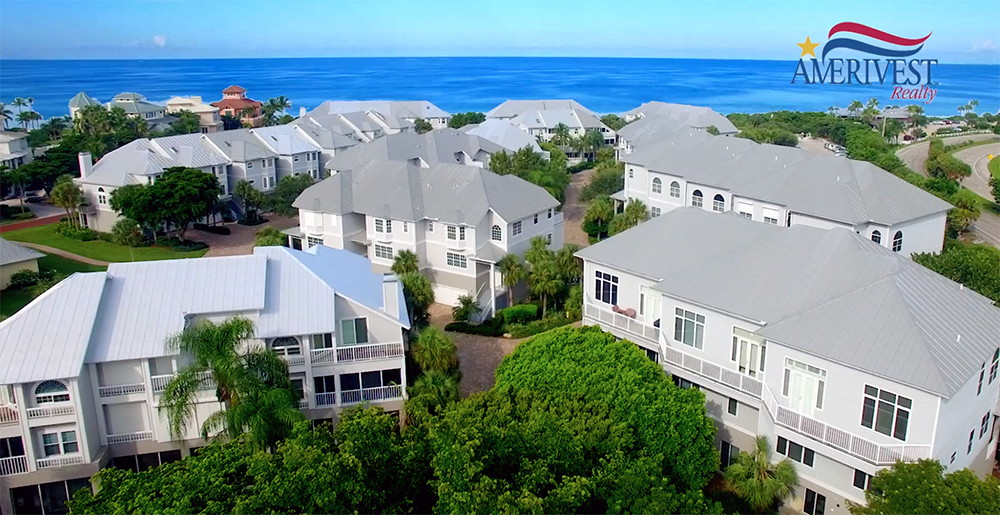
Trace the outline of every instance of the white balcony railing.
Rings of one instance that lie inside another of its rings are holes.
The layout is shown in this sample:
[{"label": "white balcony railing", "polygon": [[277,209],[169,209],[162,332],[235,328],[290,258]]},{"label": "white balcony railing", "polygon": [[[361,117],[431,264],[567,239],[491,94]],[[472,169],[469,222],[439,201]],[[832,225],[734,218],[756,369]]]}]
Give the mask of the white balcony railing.
[{"label": "white balcony railing", "polygon": [[310,359],[312,364],[321,364],[336,363],[336,350],[332,348],[322,348],[320,349],[312,349],[310,352]]},{"label": "white balcony railing", "polygon": [[355,404],[363,402],[382,401],[402,398],[402,388],[399,384],[380,387],[345,391],[341,392],[341,400],[342,404]]},{"label": "white balcony railing", "polygon": [[73,405],[67,405],[65,406],[54,406],[48,407],[30,408],[26,410],[27,418],[30,419],[35,419],[66,415],[71,415],[75,413],[75,409]]},{"label": "white balcony railing", "polygon": [[316,406],[332,406],[336,404],[336,393],[320,393],[315,395]]},{"label": "white balcony railing", "polygon": [[[168,374],[164,375],[151,376],[151,382],[154,393],[161,393],[165,390],[168,383],[174,378],[176,374]],[[215,388],[216,384],[212,378],[212,374],[209,372],[200,372],[197,377],[210,379],[202,384],[202,389],[206,390]]]},{"label": "white balcony railing", "polygon": [[914,461],[930,457],[931,445],[892,444],[888,445],[879,444],[841,429],[829,425],[788,408],[781,406],[770,390],[765,387],[763,398],[764,405],[776,424],[817,440],[875,465],[893,465],[897,460]]},{"label": "white balcony railing", "polygon": [[111,434],[107,435],[107,444],[117,444],[126,443],[149,440],[153,439],[153,431],[140,431],[138,432]]},{"label": "white balcony railing", "polygon": [[585,315],[594,319],[643,338],[650,341],[659,342],[660,329],[651,325],[648,325],[633,318],[587,303],[585,306]]},{"label": "white balcony railing", "polygon": [[663,361],[693,372],[701,376],[743,392],[755,398],[760,399],[763,391],[763,383],[756,379],[732,370],[727,369],[672,347],[666,347],[663,357]]},{"label": "white balcony railing", "polygon": [[19,414],[15,405],[2,405],[0,408],[0,425],[15,424],[19,422]]},{"label": "white balcony railing", "polygon": [[99,397],[110,397],[127,395],[129,394],[144,393],[146,389],[145,383],[135,383],[137,384],[132,384],[113,386],[103,386],[99,388]]},{"label": "white balcony railing", "polygon": [[309,404],[308,399],[304,398],[303,398],[298,401],[298,405],[299,409],[305,409],[309,408]]},{"label": "white balcony railing", "polygon": [[337,360],[340,362],[347,362],[394,358],[403,356],[404,352],[402,342],[397,342],[393,343],[380,343],[337,348]]},{"label": "white balcony railing", "polygon": [[287,362],[289,366],[301,366],[305,364],[305,355],[299,354],[294,355],[281,355],[281,358]]},{"label": "white balcony railing", "polygon": [[85,463],[83,456],[78,455],[74,456],[57,456],[46,458],[36,459],[36,465],[38,469],[56,468],[57,467],[81,464]]},{"label": "white balcony railing", "polygon": [[28,464],[26,456],[22,455],[5,458],[0,458],[0,477],[18,474],[23,474],[28,472]]}]

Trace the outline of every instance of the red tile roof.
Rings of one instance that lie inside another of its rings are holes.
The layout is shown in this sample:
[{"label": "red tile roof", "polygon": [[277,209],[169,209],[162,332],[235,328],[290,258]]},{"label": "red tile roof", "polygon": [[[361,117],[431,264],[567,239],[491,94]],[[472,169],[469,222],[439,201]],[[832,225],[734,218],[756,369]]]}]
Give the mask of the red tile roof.
[{"label": "red tile roof", "polygon": [[231,109],[237,112],[248,106],[259,108],[262,104],[261,102],[249,99],[237,98],[229,98],[211,103],[211,105],[219,108],[220,110]]},{"label": "red tile roof", "polygon": [[235,85],[228,87],[221,92],[226,93],[242,93],[247,91],[246,89],[236,85]]}]

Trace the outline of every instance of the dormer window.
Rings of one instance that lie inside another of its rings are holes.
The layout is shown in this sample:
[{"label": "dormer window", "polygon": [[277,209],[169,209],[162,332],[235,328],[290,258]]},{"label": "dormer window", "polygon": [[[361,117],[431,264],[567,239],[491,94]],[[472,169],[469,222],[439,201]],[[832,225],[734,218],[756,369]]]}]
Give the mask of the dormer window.
[{"label": "dormer window", "polygon": [[71,400],[67,386],[62,382],[51,380],[43,382],[36,387],[35,392],[35,399],[38,404],[61,402],[67,402]]}]

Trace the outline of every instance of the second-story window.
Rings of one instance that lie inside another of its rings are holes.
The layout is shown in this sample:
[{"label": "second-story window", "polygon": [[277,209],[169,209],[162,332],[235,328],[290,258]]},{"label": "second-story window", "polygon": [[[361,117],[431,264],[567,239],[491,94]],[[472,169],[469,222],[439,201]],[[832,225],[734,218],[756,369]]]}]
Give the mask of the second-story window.
[{"label": "second-story window", "polygon": [[827,371],[786,357],[783,379],[782,394],[788,398],[792,408],[797,412],[811,415],[814,409],[823,409]]},{"label": "second-story window", "polygon": [[997,378],[998,372],[998,365],[1000,365],[1000,347],[994,353],[991,367],[989,377],[989,385]]},{"label": "second-story window", "polygon": [[458,227],[449,225],[448,227],[447,225],[447,239],[450,240],[457,240],[457,228]]},{"label": "second-story window", "polygon": [[293,161],[296,162],[300,161],[299,160],[299,156],[298,155],[294,155],[293,157]]},{"label": "second-story window", "polygon": [[534,216],[534,224],[538,224],[538,220],[539,218],[537,212]]},{"label": "second-story window", "polygon": [[675,308],[675,317],[674,340],[680,343],[699,349],[703,349],[703,341],[705,318],[704,316],[681,308]]},{"label": "second-story window", "polygon": [[434,232],[434,224],[432,221],[428,221],[426,226],[427,232],[431,232],[430,233]]},{"label": "second-story window", "polygon": [[391,220],[385,219],[376,218],[374,221],[376,233],[391,234],[392,230]]},{"label": "second-story window", "polygon": [[607,304],[617,305],[618,295],[618,289],[619,277],[599,271],[595,271],[596,282],[595,283],[595,298],[598,300]]},{"label": "second-story window", "polygon": [[40,404],[58,402],[66,402],[70,400],[69,392],[66,385],[58,381],[49,380],[43,382],[36,387],[35,392],[36,403]]},{"label": "second-story window", "polygon": [[551,219],[553,214],[553,209],[549,208],[548,211],[547,218]]},{"label": "second-story window", "polygon": [[107,196],[105,192],[104,188],[98,188],[97,192],[98,194],[98,204],[102,205],[106,205],[107,203]]},{"label": "second-story window", "polygon": [[253,167],[253,163],[254,162],[251,161],[247,162],[247,167],[248,169],[252,169]]},{"label": "second-story window", "polygon": [[910,411],[912,407],[911,399],[865,384],[863,410],[861,423],[864,427],[869,428],[888,436],[905,441]]},{"label": "second-story window", "polygon": [[512,235],[516,236],[522,233],[522,223],[521,221],[517,221],[513,223]]},{"label": "second-story window", "polygon": [[701,208],[703,205],[703,193],[699,190],[695,190],[692,194],[692,206]]},{"label": "second-story window", "polygon": [[674,181],[670,184],[669,191],[670,196],[676,198],[680,198],[680,184],[676,181]]},{"label": "second-story window", "polygon": [[720,194],[715,194],[713,201],[713,211],[718,212],[723,212],[725,209],[725,202],[724,197]]},{"label": "second-story window", "polygon": [[345,344],[353,345],[358,344],[365,344],[369,341],[368,337],[367,318],[342,319],[341,326],[342,330],[341,339]]},{"label": "second-story window", "polygon": [[663,193],[662,192],[662,183],[661,179],[655,177],[652,181],[652,193],[659,194]]},{"label": "second-story window", "polygon": [[502,233],[501,229],[499,225],[493,225],[491,229],[491,237],[492,241],[498,241],[498,242],[502,240]]},{"label": "second-story window", "polygon": [[271,347],[278,355],[301,355],[301,346],[298,340],[293,337],[280,337],[272,340],[271,343]]}]

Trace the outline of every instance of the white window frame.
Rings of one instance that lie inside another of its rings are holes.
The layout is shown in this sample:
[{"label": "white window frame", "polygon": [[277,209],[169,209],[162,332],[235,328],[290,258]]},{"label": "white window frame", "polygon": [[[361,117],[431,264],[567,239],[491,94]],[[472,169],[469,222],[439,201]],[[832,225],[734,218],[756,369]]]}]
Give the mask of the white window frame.
[{"label": "white window frame", "polygon": [[[674,341],[681,344],[698,349],[703,349],[704,343],[704,331],[706,320],[706,316],[685,309],[680,307],[675,307]],[[689,333],[691,336],[690,343],[686,341]]]},{"label": "white window frame", "polygon": [[893,236],[892,243],[892,247],[891,247],[894,252],[898,252],[901,251],[903,244],[903,234],[901,230],[897,230]]},{"label": "white window frame", "polygon": [[595,270],[595,299],[600,302],[610,305],[617,305],[620,281],[618,276],[605,272],[599,270]]},{"label": "white window frame", "polygon": [[661,214],[661,209],[658,207],[654,206],[650,208],[651,214],[651,218],[655,218],[660,216]]},{"label": "white window frame", "polygon": [[392,232],[391,219],[374,218],[374,229],[376,233],[381,234],[391,234]]},{"label": "white window frame", "polygon": [[308,248],[319,245],[323,244],[323,237],[318,237],[307,235],[306,239],[307,247]]},{"label": "white window frame", "polygon": [[491,229],[491,240],[493,241],[502,242],[502,229],[498,224],[494,224]]},{"label": "white window frame", "polygon": [[512,235],[515,236],[520,235],[522,232],[522,223],[520,220],[516,221],[512,224]]},{"label": "white window frame", "polygon": [[669,187],[669,193],[670,197],[675,198],[681,198],[680,186],[677,181],[672,181]]},{"label": "white window frame", "polygon": [[[718,212],[725,212],[725,198],[720,194],[716,194],[713,198],[713,211]],[[722,200],[719,199],[721,196]]]},{"label": "white window frame", "polygon": [[[68,385],[60,381],[50,380],[46,380],[36,385],[33,392],[35,396],[35,400],[36,404],[40,404],[66,402],[70,402],[72,399]],[[43,385],[48,383],[58,384],[64,388],[61,390],[53,390],[49,392],[42,393],[38,393],[38,389]]]},{"label": "white window frame", "polygon": [[98,204],[103,205],[107,205],[107,196],[103,187],[99,187],[97,191],[98,195]]},{"label": "white window frame", "polygon": [[749,331],[734,326],[731,353],[731,362],[735,364],[740,373],[759,380],[763,378],[766,356],[766,341],[752,335]]},{"label": "white window frame", "polygon": [[703,208],[703,204],[704,198],[703,193],[699,190],[695,189],[692,193],[691,200],[691,205],[695,207]]},{"label": "white window frame", "polygon": [[457,236],[458,230],[457,226],[451,225],[447,225],[447,239],[451,241],[457,241]]},{"label": "white window frame", "polygon": [[662,180],[658,177],[652,179],[651,185],[651,189],[652,193],[657,194],[662,194]]},{"label": "white window frame", "polygon": [[375,243],[373,246],[373,256],[378,259],[389,260],[389,261],[393,260],[393,256],[394,254],[392,246],[382,245]]},{"label": "white window frame", "polygon": [[450,252],[446,252],[446,261],[447,265],[454,268],[463,269],[467,269],[467,257],[461,254]]},{"label": "white window frame", "polygon": [[[370,333],[367,321],[367,317],[357,317],[353,318],[346,318],[341,320],[340,327],[341,330],[340,341],[348,345],[362,345],[370,343]],[[358,329],[358,320],[363,321],[364,334],[364,341],[359,341],[357,327]],[[346,326],[350,322],[351,331],[346,331]],[[353,338],[349,338],[349,335],[353,335]]]},{"label": "white window frame", "polygon": [[434,225],[433,221],[427,221],[427,223],[426,228],[427,232],[432,233],[434,232]]}]

